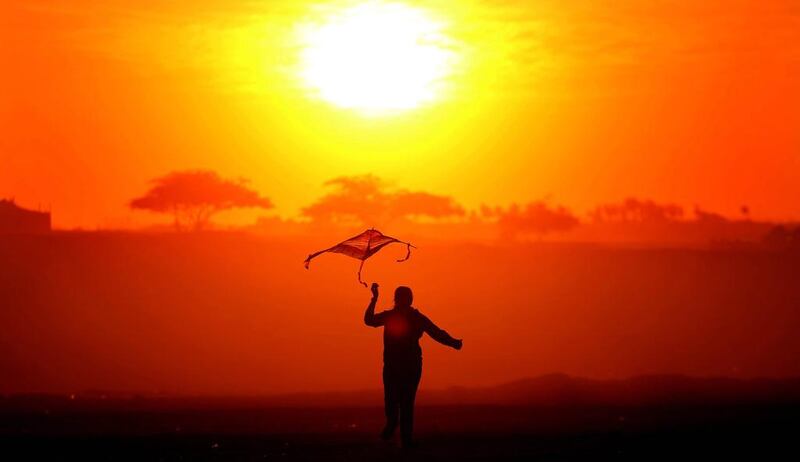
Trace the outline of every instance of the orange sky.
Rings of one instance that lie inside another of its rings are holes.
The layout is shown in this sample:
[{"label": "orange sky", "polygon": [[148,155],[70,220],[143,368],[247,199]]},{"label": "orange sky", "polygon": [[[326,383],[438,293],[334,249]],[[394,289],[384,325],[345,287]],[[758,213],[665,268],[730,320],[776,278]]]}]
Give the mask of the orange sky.
[{"label": "orange sky", "polygon": [[231,177],[245,176],[277,205],[274,213],[291,218],[323,192],[322,182],[335,176],[373,173],[408,188],[451,195],[467,207],[549,198],[579,211],[630,195],[703,207],[734,216],[741,204],[748,204],[757,218],[800,218],[800,17],[800,6],[794,1],[620,1],[611,6],[590,2],[439,0],[423,4],[441,22],[459,59],[442,97],[421,109],[382,117],[366,117],[316,99],[302,86],[297,75],[298,27],[354,2],[248,1],[142,1],[133,6],[118,0],[49,2],[9,0],[0,5],[0,58],[6,67],[0,77],[0,196],[11,196],[26,207],[52,207],[56,227],[138,227],[154,218],[125,208],[126,201],[146,190],[148,180],[176,169],[209,168]]}]

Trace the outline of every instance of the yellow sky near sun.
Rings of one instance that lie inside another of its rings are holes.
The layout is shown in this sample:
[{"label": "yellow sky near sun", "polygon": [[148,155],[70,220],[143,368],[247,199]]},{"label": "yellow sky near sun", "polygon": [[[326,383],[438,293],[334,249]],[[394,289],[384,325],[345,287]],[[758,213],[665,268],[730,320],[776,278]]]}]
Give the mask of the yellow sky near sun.
[{"label": "yellow sky near sun", "polygon": [[0,196],[15,196],[22,204],[52,206],[57,226],[109,227],[138,225],[154,219],[125,209],[126,201],[146,189],[148,179],[178,169],[211,168],[226,176],[244,176],[277,204],[276,213],[290,217],[323,192],[322,182],[334,176],[373,173],[404,187],[451,195],[468,207],[548,198],[581,211],[597,203],[633,195],[706,207],[733,215],[741,204],[749,204],[757,217],[800,217],[800,206],[791,198],[800,193],[800,77],[800,9],[791,1],[652,2],[627,0],[603,7],[596,2],[451,1],[405,2],[441,22],[448,49],[457,59],[442,93],[421,108],[374,118],[333,105],[310,94],[299,73],[304,28],[358,2],[247,1],[139,2],[134,7],[123,1],[81,2],[10,2],[3,7],[0,55],[13,72],[3,72],[0,105]]}]

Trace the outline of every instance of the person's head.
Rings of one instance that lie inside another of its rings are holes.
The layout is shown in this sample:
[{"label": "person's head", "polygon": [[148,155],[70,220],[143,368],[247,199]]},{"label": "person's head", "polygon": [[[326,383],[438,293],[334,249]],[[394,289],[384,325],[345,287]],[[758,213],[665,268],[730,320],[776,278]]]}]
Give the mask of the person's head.
[{"label": "person's head", "polygon": [[396,307],[410,307],[413,301],[413,295],[412,290],[408,287],[404,286],[400,286],[395,290],[394,297],[394,302]]}]

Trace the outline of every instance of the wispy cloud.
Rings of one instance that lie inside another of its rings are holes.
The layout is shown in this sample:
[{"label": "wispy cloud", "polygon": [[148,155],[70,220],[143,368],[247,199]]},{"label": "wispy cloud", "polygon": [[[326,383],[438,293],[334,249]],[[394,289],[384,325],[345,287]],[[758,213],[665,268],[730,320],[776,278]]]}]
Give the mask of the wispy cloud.
[{"label": "wispy cloud", "polygon": [[[797,66],[800,59],[800,4],[792,0],[715,0],[700,2],[685,0],[625,0],[610,2],[541,0],[534,2],[522,0],[438,0],[414,3],[436,12],[448,21],[453,48],[464,55],[466,64],[460,72],[472,75],[482,85],[501,87],[506,91],[523,91],[540,78],[559,79],[564,73],[617,72],[648,66],[704,66],[709,62],[729,60],[737,56],[768,56]],[[279,77],[290,70],[298,44],[293,34],[300,20],[347,2],[255,1],[251,0],[225,1],[132,2],[79,0],[64,2],[19,2],[15,6],[37,16],[33,22],[57,24],[58,43],[113,59],[130,62],[139,73],[158,73],[208,71],[205,77],[221,87],[247,91],[263,86],[263,74],[275,75],[272,84],[288,81]]]}]

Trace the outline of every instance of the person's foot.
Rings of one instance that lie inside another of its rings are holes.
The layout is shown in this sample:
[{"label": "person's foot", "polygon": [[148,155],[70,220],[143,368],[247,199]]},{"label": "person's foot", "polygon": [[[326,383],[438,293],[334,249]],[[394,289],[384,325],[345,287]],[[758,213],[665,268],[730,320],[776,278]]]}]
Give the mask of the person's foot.
[{"label": "person's foot", "polygon": [[382,431],[380,437],[384,440],[388,440],[392,438],[395,432],[396,427],[390,426],[387,425]]},{"label": "person's foot", "polygon": [[401,448],[406,450],[416,448],[417,446],[416,442],[412,440],[408,439],[403,439],[401,442]]}]

